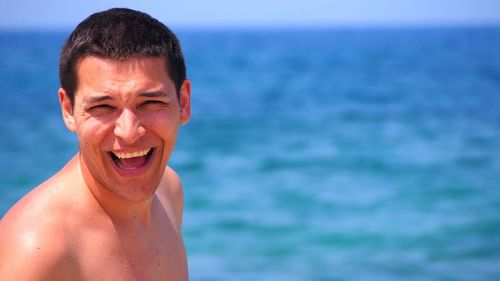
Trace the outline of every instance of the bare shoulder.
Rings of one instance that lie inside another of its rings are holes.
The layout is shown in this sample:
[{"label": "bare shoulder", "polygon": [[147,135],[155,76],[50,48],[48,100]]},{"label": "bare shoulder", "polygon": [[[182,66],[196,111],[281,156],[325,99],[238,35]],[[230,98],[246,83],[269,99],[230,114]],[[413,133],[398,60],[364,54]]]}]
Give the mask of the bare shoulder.
[{"label": "bare shoulder", "polygon": [[180,179],[176,173],[173,169],[167,166],[165,170],[164,175],[161,181],[160,185],[158,189],[161,192],[173,197],[173,199],[180,199],[179,196],[181,196],[183,193],[182,183],[181,183]]},{"label": "bare shoulder", "polygon": [[17,203],[5,216],[0,223],[0,280],[52,280],[66,277],[70,275],[72,270],[72,257],[66,233],[68,229],[64,207],[58,203],[57,194],[45,185],[38,187]]},{"label": "bare shoulder", "polygon": [[184,202],[184,198],[183,187],[181,182],[178,176],[172,168],[166,167],[163,177],[157,191],[158,196],[164,205],[168,205],[166,207],[167,211],[171,210],[174,216],[176,225],[180,231],[181,230]]}]

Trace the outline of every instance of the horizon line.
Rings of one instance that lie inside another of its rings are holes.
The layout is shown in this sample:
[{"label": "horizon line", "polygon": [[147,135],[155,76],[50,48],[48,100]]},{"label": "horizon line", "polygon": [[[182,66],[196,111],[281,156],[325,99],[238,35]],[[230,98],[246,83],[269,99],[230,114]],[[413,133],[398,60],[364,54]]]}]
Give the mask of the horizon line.
[{"label": "horizon line", "polygon": [[[357,29],[397,29],[454,28],[500,28],[500,21],[486,21],[484,22],[385,22],[345,23],[289,23],[227,23],[173,23],[166,25],[173,30],[203,31],[218,30],[277,30],[300,29]],[[0,24],[0,31],[65,31],[72,30],[77,26],[63,25],[4,25]]]}]

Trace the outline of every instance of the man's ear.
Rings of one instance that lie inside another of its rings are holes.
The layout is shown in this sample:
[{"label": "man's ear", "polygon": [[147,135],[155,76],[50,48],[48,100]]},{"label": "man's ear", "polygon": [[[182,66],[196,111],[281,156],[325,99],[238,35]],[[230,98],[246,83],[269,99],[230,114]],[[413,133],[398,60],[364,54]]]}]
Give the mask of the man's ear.
[{"label": "man's ear", "polygon": [[191,97],[191,85],[190,81],[186,79],[183,83],[181,87],[179,95],[180,107],[180,123],[181,125],[185,125],[190,119],[191,115],[191,103],[190,105]]},{"label": "man's ear", "polygon": [[59,100],[62,112],[62,116],[65,124],[68,129],[73,132],[76,130],[75,121],[73,113],[73,107],[67,93],[63,88],[59,88],[58,93]]}]

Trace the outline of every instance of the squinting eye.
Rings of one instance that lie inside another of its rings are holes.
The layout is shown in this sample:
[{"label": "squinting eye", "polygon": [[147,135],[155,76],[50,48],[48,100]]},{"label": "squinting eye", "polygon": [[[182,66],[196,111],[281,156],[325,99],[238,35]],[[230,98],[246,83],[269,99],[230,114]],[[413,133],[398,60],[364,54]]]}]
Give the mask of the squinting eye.
[{"label": "squinting eye", "polygon": [[147,100],[149,101],[145,101],[143,104],[143,106],[150,105],[159,105],[166,104],[162,101],[154,100]]},{"label": "squinting eye", "polygon": [[88,110],[88,111],[93,112],[99,112],[112,111],[115,109],[112,106],[104,104],[100,105],[98,105],[90,107]]},{"label": "squinting eye", "polygon": [[109,105],[98,105],[93,107],[90,109],[97,108],[107,108],[111,109],[113,108]]}]

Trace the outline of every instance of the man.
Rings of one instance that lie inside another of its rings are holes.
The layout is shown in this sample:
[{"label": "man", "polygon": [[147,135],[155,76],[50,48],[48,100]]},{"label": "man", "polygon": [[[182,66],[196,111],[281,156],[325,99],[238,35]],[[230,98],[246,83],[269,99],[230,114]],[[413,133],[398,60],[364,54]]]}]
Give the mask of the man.
[{"label": "man", "polygon": [[0,280],[188,280],[187,259],[181,233],[183,198],[181,183],[173,170],[165,167],[174,148],[179,127],[190,120],[190,83],[186,78],[184,61],[177,38],[165,25],[143,13],[126,9],[112,9],[92,15],[79,24],[68,39],[61,52],[60,69],[61,87],[58,92],[64,122],[69,130],[77,134],[80,151],[56,174],[24,197],[5,215],[0,225]]}]

